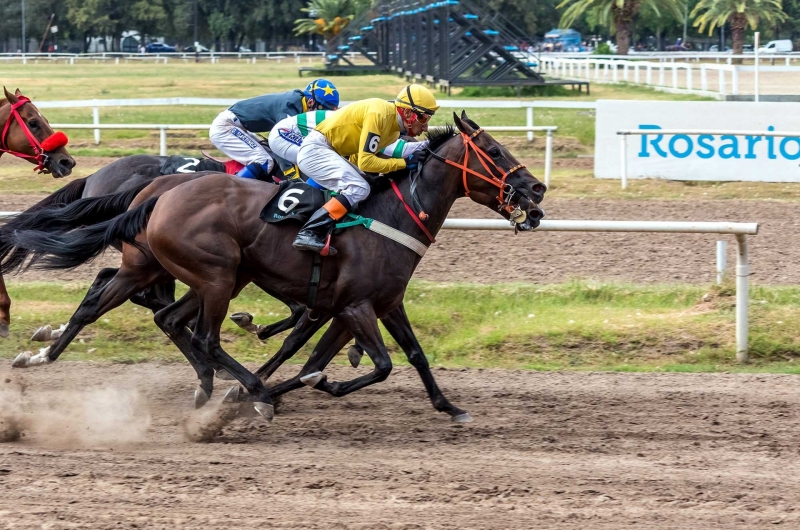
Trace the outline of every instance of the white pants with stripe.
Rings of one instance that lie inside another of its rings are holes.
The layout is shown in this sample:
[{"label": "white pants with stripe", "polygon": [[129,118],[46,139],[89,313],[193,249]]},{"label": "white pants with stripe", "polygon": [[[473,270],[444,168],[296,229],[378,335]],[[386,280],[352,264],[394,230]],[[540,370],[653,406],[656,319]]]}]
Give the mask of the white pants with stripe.
[{"label": "white pants with stripe", "polygon": [[346,160],[332,149],[324,135],[316,131],[311,131],[303,141],[298,152],[297,162],[301,172],[325,188],[339,193],[346,197],[353,206],[367,198],[370,192],[369,185],[363,177],[357,167]]},{"label": "white pants with stripe", "polygon": [[244,165],[255,163],[266,165],[269,172],[273,168],[274,161],[267,151],[258,142],[257,137],[245,130],[235,115],[229,110],[225,110],[218,115],[212,123],[209,133],[210,140],[217,148],[229,157]]}]

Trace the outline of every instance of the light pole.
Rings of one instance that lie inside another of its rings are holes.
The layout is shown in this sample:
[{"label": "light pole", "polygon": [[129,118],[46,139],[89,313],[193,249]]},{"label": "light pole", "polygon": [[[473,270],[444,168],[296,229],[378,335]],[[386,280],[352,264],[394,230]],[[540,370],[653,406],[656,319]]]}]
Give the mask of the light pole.
[{"label": "light pole", "polygon": [[21,0],[21,10],[22,32],[22,51],[23,57],[27,50],[26,34],[25,11],[25,0]]},{"label": "light pole", "polygon": [[195,62],[198,63],[199,61],[199,52],[198,29],[198,0],[194,0],[194,35],[195,57]]}]

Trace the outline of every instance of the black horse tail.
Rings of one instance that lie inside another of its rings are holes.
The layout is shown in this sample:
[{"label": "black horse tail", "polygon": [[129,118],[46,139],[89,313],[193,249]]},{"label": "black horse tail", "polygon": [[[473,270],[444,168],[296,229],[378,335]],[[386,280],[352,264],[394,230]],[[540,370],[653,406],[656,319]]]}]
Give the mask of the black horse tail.
[{"label": "black horse tail", "polygon": [[[94,260],[109,246],[123,242],[139,246],[134,239],[145,227],[159,197],[152,197],[137,207],[109,220],[82,228],[59,234],[34,230],[16,231],[13,235],[13,243],[19,248],[26,249],[26,253],[32,256],[31,265],[46,269],[71,269]],[[13,266],[7,261],[0,266],[0,274],[6,274],[21,264],[17,263]]]},{"label": "black horse tail", "polygon": [[[72,190],[67,190],[71,184],[57,192],[33,207],[0,226],[0,262],[4,262],[3,269],[13,270],[21,265],[32,252],[19,244],[14,233],[31,231],[52,233],[65,232],[72,229],[109,220],[125,212],[141,190],[150,183],[144,183],[132,189],[115,194],[92,198],[75,200],[57,208],[77,192],[78,185]],[[55,198],[60,194],[61,198]],[[43,204],[48,201],[48,205]]]},{"label": "black horse tail", "polygon": [[88,177],[74,180],[26,210],[26,212],[30,212],[43,209],[49,207],[66,205],[81,199]]}]

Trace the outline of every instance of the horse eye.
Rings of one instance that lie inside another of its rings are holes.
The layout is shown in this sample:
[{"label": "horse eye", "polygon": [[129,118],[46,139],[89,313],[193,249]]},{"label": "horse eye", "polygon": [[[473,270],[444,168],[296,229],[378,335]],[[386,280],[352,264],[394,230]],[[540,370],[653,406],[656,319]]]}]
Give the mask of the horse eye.
[{"label": "horse eye", "polygon": [[500,157],[501,154],[498,148],[494,147],[492,147],[489,151],[490,156],[491,156],[494,158]]},{"label": "horse eye", "polygon": [[32,129],[38,128],[39,126],[39,122],[36,120],[30,120],[28,123],[29,127]]}]

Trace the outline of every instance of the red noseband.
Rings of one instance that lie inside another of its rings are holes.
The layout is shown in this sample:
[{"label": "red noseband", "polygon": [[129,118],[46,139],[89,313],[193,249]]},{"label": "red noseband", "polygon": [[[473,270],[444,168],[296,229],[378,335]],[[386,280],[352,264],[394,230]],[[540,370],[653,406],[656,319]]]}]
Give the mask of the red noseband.
[{"label": "red noseband", "polygon": [[[40,170],[44,169],[48,161],[46,153],[67,145],[68,139],[66,135],[62,132],[56,132],[48,137],[40,144],[31,132],[18,110],[23,105],[30,102],[30,99],[24,96],[19,96],[17,102],[11,105],[11,112],[3,127],[2,134],[0,137],[0,156],[4,153],[9,153],[15,156],[35,161],[37,165],[33,170]],[[7,138],[12,124],[15,119],[26,136],[35,155],[30,155],[9,149],[7,143]]]}]

